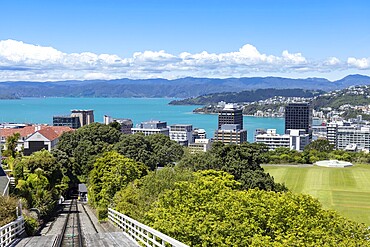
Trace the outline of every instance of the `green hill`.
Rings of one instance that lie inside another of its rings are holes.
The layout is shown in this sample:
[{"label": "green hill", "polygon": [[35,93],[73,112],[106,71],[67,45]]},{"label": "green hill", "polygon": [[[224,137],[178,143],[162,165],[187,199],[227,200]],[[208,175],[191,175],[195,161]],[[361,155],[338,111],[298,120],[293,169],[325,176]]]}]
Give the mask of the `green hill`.
[{"label": "green hill", "polygon": [[292,89],[278,89],[270,88],[268,89],[260,89],[247,91],[235,92],[229,92],[217,93],[209,94],[192,98],[171,101],[170,104],[175,105],[202,105],[213,104],[217,103],[221,101],[237,103],[246,102],[252,102],[266,99],[271,98],[275,96],[292,97],[300,97],[309,98],[325,93],[321,90],[314,90]]}]

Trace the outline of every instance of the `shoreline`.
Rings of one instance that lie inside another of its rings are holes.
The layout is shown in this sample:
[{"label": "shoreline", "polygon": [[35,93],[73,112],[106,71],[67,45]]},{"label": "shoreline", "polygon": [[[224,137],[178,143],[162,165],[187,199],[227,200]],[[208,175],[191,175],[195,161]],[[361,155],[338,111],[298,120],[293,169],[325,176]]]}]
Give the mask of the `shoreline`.
[{"label": "shoreline", "polygon": [[[263,118],[277,118],[284,119],[284,117],[280,117],[268,116],[257,116],[245,114],[242,115],[248,117]],[[199,112],[195,112],[193,111],[194,114],[207,115],[216,115],[219,113],[211,113]]]}]

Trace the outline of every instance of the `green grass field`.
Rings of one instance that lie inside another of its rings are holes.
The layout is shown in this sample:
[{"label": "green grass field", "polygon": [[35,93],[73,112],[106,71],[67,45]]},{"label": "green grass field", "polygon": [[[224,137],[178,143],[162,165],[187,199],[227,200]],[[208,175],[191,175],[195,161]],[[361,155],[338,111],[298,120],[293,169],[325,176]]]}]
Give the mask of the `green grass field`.
[{"label": "green grass field", "polygon": [[263,166],[266,172],[270,173],[274,177],[276,182],[280,182],[285,183],[288,188],[294,192],[309,194],[317,198],[323,204],[324,208],[337,210],[342,215],[356,221],[370,225],[370,165],[356,165],[352,167],[342,168],[330,168],[313,166],[307,167],[300,167],[292,166]]}]

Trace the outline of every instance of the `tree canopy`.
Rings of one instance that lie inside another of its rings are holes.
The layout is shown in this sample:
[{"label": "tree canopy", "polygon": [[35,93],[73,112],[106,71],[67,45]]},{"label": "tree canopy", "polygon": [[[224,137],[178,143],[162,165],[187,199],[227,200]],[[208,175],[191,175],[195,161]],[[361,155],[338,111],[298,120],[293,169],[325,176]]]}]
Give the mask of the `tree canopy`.
[{"label": "tree canopy", "polygon": [[236,180],[240,182],[243,189],[257,188],[265,190],[282,191],[287,190],[285,186],[281,184],[275,183],[272,177],[264,171],[260,164],[266,162],[265,152],[269,151],[265,145],[244,143],[241,145],[225,145],[219,142],[215,142],[212,146],[211,150],[205,153],[187,154],[183,158],[178,164],[178,167],[190,169],[194,171],[210,169],[224,171],[233,175]]},{"label": "tree canopy", "polygon": [[17,147],[18,141],[20,137],[20,133],[15,133],[12,135],[7,137],[6,140],[6,144],[5,142],[6,149],[3,153],[4,156],[8,156],[14,158],[16,158],[17,157],[19,153],[17,149]]},{"label": "tree canopy", "polygon": [[[96,123],[92,123],[92,124],[84,126],[73,132],[67,132],[62,135],[57,145],[56,149],[65,153],[71,163],[70,167],[73,167],[73,171],[75,175],[80,177],[81,181],[84,181],[87,177],[93,166],[96,156],[106,151],[110,151],[113,145],[118,142],[121,134],[118,130],[107,125]],[[58,155],[62,156],[64,155],[60,154]]]},{"label": "tree canopy", "polygon": [[128,184],[128,185],[116,193],[113,202],[113,206],[119,211],[139,221],[143,221],[146,213],[153,207],[159,196],[165,191],[170,189],[174,189],[176,182],[183,181],[190,181],[194,178],[193,173],[187,170],[183,170],[176,167],[165,167],[165,168],[149,172],[149,174]]},{"label": "tree canopy", "polygon": [[45,216],[53,210],[60,195],[64,194],[68,188],[70,180],[67,174],[66,175],[67,170],[51,153],[45,150],[34,152],[31,156],[24,156],[15,160],[15,167],[13,173],[16,180],[16,187],[15,194],[20,196],[26,199],[29,208],[33,208],[34,207],[39,209],[42,216]]},{"label": "tree canopy", "polygon": [[93,168],[89,175],[89,184],[88,188],[89,192],[89,202],[95,207],[102,207],[106,208],[109,205],[117,191],[124,187],[130,182],[147,174],[147,168],[144,164],[135,162],[135,161],[120,154],[114,151],[104,153],[101,158],[97,158]]},{"label": "tree canopy", "polygon": [[314,141],[313,141],[309,144],[305,146],[304,150],[307,151],[315,150],[319,152],[328,152],[328,153],[334,150],[334,145],[330,144],[328,140],[324,139],[319,139]]},{"label": "tree canopy", "polygon": [[257,190],[253,189],[246,191],[237,190],[241,186],[230,174],[220,171],[203,171],[195,173],[195,180],[176,183],[174,188],[163,193],[156,204],[146,215],[146,223],[154,228],[191,246],[364,246],[368,244],[366,237],[369,232],[364,225],[357,224],[342,217],[333,211],[324,210],[317,200],[307,195]]},{"label": "tree canopy", "polygon": [[169,137],[162,134],[158,134],[146,136],[140,133],[131,135],[122,135],[120,141],[115,145],[114,149],[125,156],[133,159],[138,162],[141,162],[147,165],[151,170],[171,164],[181,158],[184,152],[182,147],[174,141],[170,140]]}]

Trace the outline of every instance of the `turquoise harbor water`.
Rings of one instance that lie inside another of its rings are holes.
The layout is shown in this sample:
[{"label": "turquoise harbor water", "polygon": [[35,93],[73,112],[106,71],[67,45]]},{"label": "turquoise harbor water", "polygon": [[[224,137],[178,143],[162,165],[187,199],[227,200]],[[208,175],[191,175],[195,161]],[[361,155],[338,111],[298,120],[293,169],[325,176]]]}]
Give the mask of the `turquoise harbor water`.
[{"label": "turquoise harbor water", "polygon": [[[217,115],[192,114],[192,111],[196,106],[172,106],[167,104],[173,99],[161,98],[60,98],[25,98],[20,100],[0,100],[0,122],[31,123],[43,123],[52,124],[52,117],[55,115],[69,115],[71,109],[94,109],[95,122],[103,122],[103,115],[109,115],[115,118],[131,118],[135,125],[143,121],[152,120],[156,120],[167,121],[168,124],[191,124],[195,127],[206,129],[208,137],[213,137],[213,133],[217,126]],[[244,116],[244,128],[248,130],[248,141],[252,142],[255,129],[260,128],[276,128],[278,133],[283,133],[284,129],[284,120],[277,118],[259,118]]]}]

